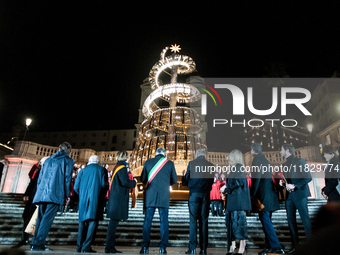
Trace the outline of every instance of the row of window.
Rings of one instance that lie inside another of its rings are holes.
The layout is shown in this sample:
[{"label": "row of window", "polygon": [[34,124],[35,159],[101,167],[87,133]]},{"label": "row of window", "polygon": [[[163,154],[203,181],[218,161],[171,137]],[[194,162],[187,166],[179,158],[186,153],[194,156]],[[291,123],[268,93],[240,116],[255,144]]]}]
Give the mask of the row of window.
[{"label": "row of window", "polygon": [[[61,137],[65,138],[70,137],[74,138],[78,136],[79,135],[81,136],[80,134],[74,133],[70,135],[69,133],[69,135],[64,133],[65,134],[52,134],[51,137],[54,138]],[[93,133],[92,132],[91,137],[97,137],[97,133]],[[39,136],[35,134],[34,134],[30,136],[33,138],[37,138]],[[49,135],[45,134],[41,136],[44,138],[47,138],[48,136]],[[89,134],[85,133],[81,135],[83,136],[81,137],[87,137],[87,135]],[[106,132],[101,136],[106,137],[107,133]],[[125,132],[124,131],[123,136],[125,136],[128,134]],[[116,139],[117,137],[118,136],[113,136],[112,139]]]},{"label": "row of window", "polygon": [[[331,138],[330,134],[327,134],[325,137],[325,145],[330,145],[331,143]],[[339,140],[340,138],[340,126],[338,127],[337,128],[337,133]]]},{"label": "row of window", "polygon": [[[305,141],[304,140],[300,138],[300,139],[296,136],[297,137],[293,137],[292,135],[289,135],[290,140],[291,139],[293,139],[297,141],[300,140],[301,142],[307,142],[307,140]],[[255,132],[252,133],[252,137],[256,136],[260,136],[259,130],[258,132],[257,130],[255,134]],[[283,138],[287,137],[287,139],[288,137],[289,136],[286,136],[285,132],[283,130]],[[264,131],[262,136],[264,137],[267,137],[267,135]],[[272,140],[274,140],[273,136],[271,133],[270,138]],[[247,138],[246,139],[247,141]]]},{"label": "row of window", "polygon": [[324,104],[324,108],[321,108],[320,112],[319,111],[316,115],[316,120],[317,122],[320,118],[320,113],[321,115],[322,117],[330,107],[329,102],[327,102]]}]

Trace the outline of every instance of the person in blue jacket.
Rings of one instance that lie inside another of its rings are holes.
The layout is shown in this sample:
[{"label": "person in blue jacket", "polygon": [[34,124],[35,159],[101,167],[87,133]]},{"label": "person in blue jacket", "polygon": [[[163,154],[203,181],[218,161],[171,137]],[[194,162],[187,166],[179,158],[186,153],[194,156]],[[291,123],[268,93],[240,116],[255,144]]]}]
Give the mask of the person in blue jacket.
[{"label": "person in blue jacket", "polygon": [[[80,171],[76,179],[74,187],[74,191],[79,195],[79,223],[77,245],[77,252],[94,252],[91,247],[91,245],[99,219],[103,217],[100,214],[99,202],[104,199],[105,192],[101,192],[108,187],[107,174],[107,170],[103,167],[98,164],[100,158],[96,155],[92,155],[89,159],[89,163],[85,168]],[[104,197],[99,197],[102,195]]]},{"label": "person in blue jacket", "polygon": [[54,154],[46,160],[40,172],[37,185],[37,190],[32,203],[39,205],[39,211],[36,225],[35,234],[31,243],[31,251],[51,251],[52,249],[45,247],[45,243],[48,233],[59,208],[64,202],[69,203],[70,199],[70,188],[73,166],[73,160],[68,156],[71,151],[71,145],[67,142],[63,142],[59,147],[59,151]]}]

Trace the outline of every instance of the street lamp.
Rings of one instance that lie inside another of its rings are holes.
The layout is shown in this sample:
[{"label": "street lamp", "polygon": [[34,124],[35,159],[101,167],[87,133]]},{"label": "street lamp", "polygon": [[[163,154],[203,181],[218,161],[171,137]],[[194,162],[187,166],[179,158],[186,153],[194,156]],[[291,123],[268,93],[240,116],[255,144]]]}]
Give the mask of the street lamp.
[{"label": "street lamp", "polygon": [[309,123],[308,125],[307,123],[307,128],[310,133],[310,140],[311,144],[309,145],[313,145],[313,132],[312,134],[313,128],[313,124]]},{"label": "street lamp", "polygon": [[313,124],[308,124],[307,127],[308,130],[311,134],[313,130]]},{"label": "street lamp", "polygon": [[26,118],[26,127],[24,135],[23,141],[25,141],[25,137],[26,137],[27,130],[29,130],[28,127],[31,123],[32,121],[32,119],[28,118]]},{"label": "street lamp", "polygon": [[[312,134],[313,128],[313,124],[309,123],[308,125],[307,123],[307,128],[310,133],[310,139],[309,139],[311,143],[310,142],[310,146],[307,147],[307,152],[309,148],[311,151],[311,160],[314,161],[315,159],[315,151],[313,154],[313,150],[312,147],[309,147],[314,145],[313,136],[313,132]],[[309,155],[309,152],[308,153]]]}]

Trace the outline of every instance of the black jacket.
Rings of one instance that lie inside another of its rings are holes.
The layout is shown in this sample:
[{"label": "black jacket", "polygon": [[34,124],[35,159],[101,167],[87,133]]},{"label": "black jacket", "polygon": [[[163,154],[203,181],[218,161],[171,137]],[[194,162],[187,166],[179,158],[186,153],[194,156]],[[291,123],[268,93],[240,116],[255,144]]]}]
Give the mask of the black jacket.
[{"label": "black jacket", "polygon": [[338,181],[340,178],[340,165],[339,158],[335,156],[329,161],[329,166],[325,169],[325,186],[322,190],[328,197],[328,201],[331,202],[340,201],[340,196],[336,188],[334,188],[338,185]]},{"label": "black jacket", "polygon": [[[186,173],[182,178],[182,183],[184,186],[188,186],[190,193],[208,193],[211,191],[213,182],[213,177],[209,172],[208,175],[205,173],[197,173],[197,171],[195,171],[196,167],[199,167],[199,169],[203,169],[200,167],[214,166],[213,164],[206,160],[204,156],[199,156],[201,157],[198,157],[194,160],[189,162]],[[205,177],[203,178],[198,178],[200,177]]]},{"label": "black jacket", "polygon": [[[127,172],[127,168],[123,167],[122,169],[118,170],[113,179],[111,185],[108,202],[107,211],[107,218],[119,220],[126,220],[128,217],[129,196],[129,192],[130,188],[135,188],[136,184],[135,180],[130,180]],[[126,162],[119,161],[116,165],[122,165],[122,164],[126,165]]]},{"label": "black jacket", "polygon": [[262,153],[258,153],[254,158],[252,162],[252,175],[251,196],[255,197],[260,200],[261,203],[265,206],[263,211],[274,211],[280,209],[280,207],[277,194],[276,194],[272,178],[272,174],[270,170],[270,164],[269,162]]},{"label": "black jacket", "polygon": [[289,184],[294,184],[296,188],[295,190],[291,192],[286,192],[287,196],[286,200],[292,199],[293,200],[297,201],[310,196],[311,195],[308,184],[312,179],[311,175],[307,168],[305,167],[306,163],[305,159],[300,158],[296,158],[296,157],[292,155],[287,158],[287,160],[283,165],[283,174]]},{"label": "black jacket", "polygon": [[[145,192],[145,196],[146,207],[163,207],[168,208],[170,201],[170,186],[177,183],[177,176],[174,164],[172,161],[168,160],[155,177],[147,188]],[[148,175],[152,169],[156,164],[163,156],[162,154],[158,154],[155,158],[150,159],[145,162],[141,176],[141,181],[145,186],[148,181]]]},{"label": "black jacket", "polygon": [[22,217],[25,219],[30,219],[34,213],[36,206],[32,203],[36,192],[37,187],[37,183],[39,176],[41,168],[39,165],[36,171],[37,171],[33,179],[31,179],[29,185],[28,185],[24,194],[24,196],[28,196],[29,200],[26,202],[24,211]]},{"label": "black jacket", "polygon": [[227,199],[227,204],[226,211],[251,211],[251,206],[249,190],[248,184],[244,170],[241,164],[236,164],[236,166],[232,167],[229,175],[227,181],[227,187],[225,191],[228,194]]}]

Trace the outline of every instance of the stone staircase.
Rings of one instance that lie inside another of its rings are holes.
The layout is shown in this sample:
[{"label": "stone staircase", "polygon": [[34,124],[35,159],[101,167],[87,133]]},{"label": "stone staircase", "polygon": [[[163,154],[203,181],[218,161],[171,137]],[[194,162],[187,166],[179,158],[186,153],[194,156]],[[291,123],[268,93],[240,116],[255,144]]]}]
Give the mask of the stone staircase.
[{"label": "stone staircase", "polygon": [[[20,239],[23,224],[22,215],[24,208],[21,194],[16,194],[0,193],[0,244],[16,244]],[[186,247],[188,244],[189,232],[189,215],[187,201],[171,201],[169,215],[169,246],[176,247]],[[129,211],[129,220],[119,223],[116,236],[116,246],[139,246],[142,240],[142,229],[144,217],[142,211],[142,200],[137,198],[137,207]],[[47,245],[76,245],[78,226],[78,213],[67,212],[66,214],[56,216],[48,236],[47,241]],[[227,237],[224,217],[214,217],[210,214],[209,221],[209,246],[218,248],[226,246]],[[257,214],[249,213],[247,217],[249,239],[247,242],[248,248],[262,248],[264,243],[264,236],[261,223],[258,219]],[[281,243],[287,248],[290,248],[290,238],[285,209],[283,202],[280,209],[274,213],[272,218],[274,226]],[[151,246],[158,246],[160,239],[159,231],[160,223],[157,211],[154,218],[151,236]],[[99,223],[96,239],[96,245],[104,245],[106,237],[106,232],[109,220],[105,219]],[[327,202],[324,200],[314,200],[309,200],[309,210],[312,220],[319,207]],[[301,238],[301,243],[305,240],[303,227],[298,214],[298,227]]]}]

